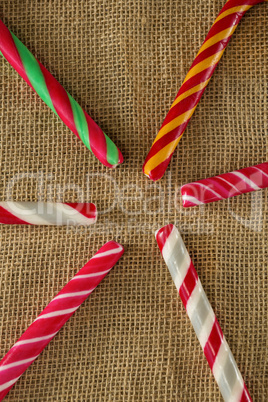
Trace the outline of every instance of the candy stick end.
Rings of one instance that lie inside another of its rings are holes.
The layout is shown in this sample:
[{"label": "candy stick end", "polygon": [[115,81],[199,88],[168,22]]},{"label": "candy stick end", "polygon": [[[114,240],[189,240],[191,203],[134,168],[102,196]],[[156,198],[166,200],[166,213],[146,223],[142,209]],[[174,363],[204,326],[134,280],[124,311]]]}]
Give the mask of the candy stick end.
[{"label": "candy stick end", "polygon": [[120,255],[120,257],[122,256],[125,250],[123,246],[119,243],[113,240],[110,241],[106,243],[105,243],[103,247],[108,248],[112,248],[117,250]]},{"label": "candy stick end", "polygon": [[162,250],[167,239],[175,227],[173,224],[169,224],[165,226],[156,231],[155,234],[156,240],[159,248],[162,254]]}]

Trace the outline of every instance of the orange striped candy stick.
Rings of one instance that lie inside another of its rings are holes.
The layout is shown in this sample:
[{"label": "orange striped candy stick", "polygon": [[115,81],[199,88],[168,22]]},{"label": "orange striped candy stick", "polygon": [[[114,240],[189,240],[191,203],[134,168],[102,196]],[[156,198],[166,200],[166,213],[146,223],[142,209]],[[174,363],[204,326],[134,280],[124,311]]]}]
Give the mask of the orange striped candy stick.
[{"label": "orange striped candy stick", "polygon": [[167,115],[143,165],[143,172],[151,179],[155,181],[160,179],[164,174],[168,166],[172,156],[193,114],[196,107],[202,96],[208,83],[228,44],[230,39],[243,15],[253,6],[268,0],[229,0],[222,9],[207,36],[190,69]]}]

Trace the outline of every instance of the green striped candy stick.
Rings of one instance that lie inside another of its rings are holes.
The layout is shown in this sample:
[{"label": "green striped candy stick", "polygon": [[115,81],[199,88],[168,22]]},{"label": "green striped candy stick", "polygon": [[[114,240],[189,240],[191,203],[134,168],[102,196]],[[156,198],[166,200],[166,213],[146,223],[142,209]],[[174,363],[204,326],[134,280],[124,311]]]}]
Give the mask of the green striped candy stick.
[{"label": "green striped candy stick", "polygon": [[14,68],[19,74],[37,93],[41,98],[61,119],[71,130],[101,162],[106,166],[112,168],[123,162],[123,157],[120,151],[115,145],[86,112],[80,106],[73,98],[46,69],[5,25],[0,19],[0,51],[5,58]]}]

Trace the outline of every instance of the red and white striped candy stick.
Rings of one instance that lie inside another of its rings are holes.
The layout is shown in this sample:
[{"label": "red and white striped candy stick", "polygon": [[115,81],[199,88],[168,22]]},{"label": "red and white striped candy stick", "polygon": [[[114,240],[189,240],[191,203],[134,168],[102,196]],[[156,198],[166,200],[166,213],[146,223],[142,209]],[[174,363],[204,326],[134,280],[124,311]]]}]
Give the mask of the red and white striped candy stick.
[{"label": "red and white striped candy stick", "polygon": [[113,241],[110,241],[100,248],[100,249],[90,260],[68,283],[48,305],[14,345],[0,362],[0,402],[19,378],[33,362],[66,322],[93,291],[112,268],[123,254],[124,248],[119,244]]},{"label": "red and white striped candy stick", "polygon": [[156,234],[156,239],[161,252],[170,272],[195,331],[211,369],[220,389],[222,395],[225,401],[233,402],[244,401],[242,402],[251,401],[251,398],[229,347],[214,313],[205,293],[182,239],[178,231],[174,225],[170,224],[160,229]]},{"label": "red and white striped candy stick", "polygon": [[0,224],[50,225],[74,225],[72,226],[80,225],[87,226],[93,224],[97,221],[97,210],[95,205],[91,203],[54,203],[50,202],[46,203],[42,202],[14,202],[9,201],[5,202],[0,202]]},{"label": "red and white striped candy stick", "polygon": [[213,177],[186,184],[181,187],[182,202],[184,207],[190,207],[209,203],[233,197],[242,194],[262,189],[268,187],[268,163],[264,163],[254,166],[223,174]]}]

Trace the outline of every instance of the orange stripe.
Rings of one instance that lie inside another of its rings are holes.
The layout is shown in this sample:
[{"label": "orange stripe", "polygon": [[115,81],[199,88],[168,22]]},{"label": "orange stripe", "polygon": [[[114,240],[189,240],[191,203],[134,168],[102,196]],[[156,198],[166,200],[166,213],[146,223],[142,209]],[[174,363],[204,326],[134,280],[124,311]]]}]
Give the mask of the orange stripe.
[{"label": "orange stripe", "polygon": [[162,162],[168,158],[174,151],[181,138],[180,136],[179,138],[171,142],[163,148],[156,154],[148,160],[144,167],[144,172],[148,177],[150,174],[150,172]]},{"label": "orange stripe", "polygon": [[183,84],[191,78],[197,74],[210,67],[217,64],[221,58],[223,53],[225,49],[222,49],[224,50],[218,52],[202,61],[194,66],[188,73],[183,83]]},{"label": "orange stripe", "polygon": [[235,25],[233,26],[228,28],[215,35],[209,39],[205,42],[204,43],[200,49],[197,55],[198,56],[201,52],[215,44],[227,38],[232,35],[237,27],[237,25]]},{"label": "orange stripe", "polygon": [[153,144],[165,135],[179,126],[185,122],[189,119],[190,119],[195,110],[196,106],[195,107],[178,116],[164,126],[160,130]]},{"label": "orange stripe", "polygon": [[229,9],[220,14],[219,15],[216,19],[213,25],[214,25],[219,21],[225,17],[231,14],[239,12],[243,12],[248,10],[253,6],[251,5],[240,5],[242,6],[237,6]]},{"label": "orange stripe", "polygon": [[175,99],[170,109],[180,102],[181,101],[191,95],[201,90],[207,86],[210,80],[211,79],[209,79],[204,82],[203,82],[188,90],[183,93]]}]

